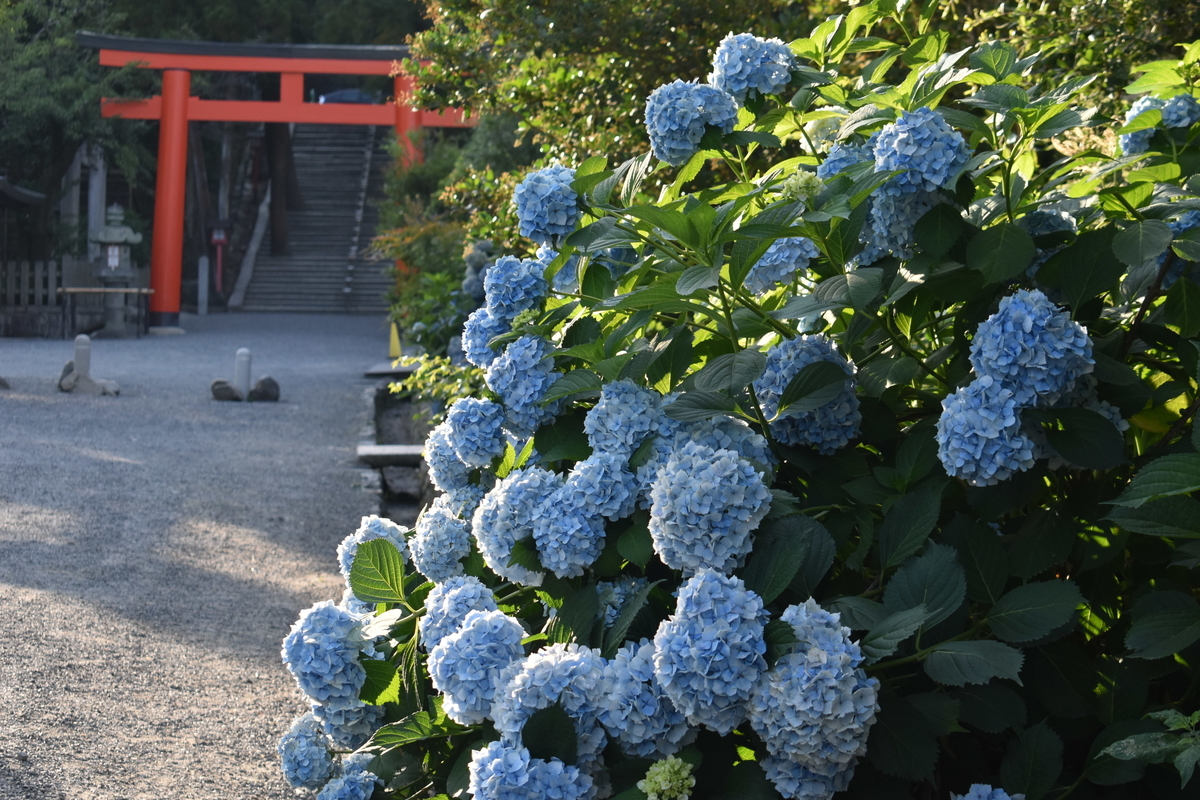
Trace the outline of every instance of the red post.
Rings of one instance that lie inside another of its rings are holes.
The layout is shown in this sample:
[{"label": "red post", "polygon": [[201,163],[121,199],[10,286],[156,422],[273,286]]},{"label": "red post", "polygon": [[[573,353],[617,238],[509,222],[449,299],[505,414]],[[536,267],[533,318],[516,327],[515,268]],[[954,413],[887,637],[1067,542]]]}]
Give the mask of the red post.
[{"label": "red post", "polygon": [[184,216],[188,136],[187,104],[190,93],[190,71],[167,68],[162,73],[162,108],[160,126],[150,284],[154,292],[150,297],[150,324],[156,326],[176,326],[179,321],[183,244],[184,240]]},{"label": "red post", "polygon": [[423,163],[423,155],[409,135],[421,129],[421,114],[419,110],[412,107],[409,98],[412,81],[411,77],[404,75],[397,75],[394,79],[395,105],[395,127],[397,138],[404,152],[407,163],[412,164]]}]

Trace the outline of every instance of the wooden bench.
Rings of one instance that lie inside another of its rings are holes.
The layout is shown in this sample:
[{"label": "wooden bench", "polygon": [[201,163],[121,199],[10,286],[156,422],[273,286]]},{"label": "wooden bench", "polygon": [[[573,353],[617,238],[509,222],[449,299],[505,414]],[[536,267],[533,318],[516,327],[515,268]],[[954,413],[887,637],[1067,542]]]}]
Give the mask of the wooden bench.
[{"label": "wooden bench", "polygon": [[62,338],[73,338],[77,332],[76,297],[82,294],[114,294],[135,295],[137,299],[136,309],[135,334],[139,339],[143,333],[148,333],[148,312],[149,296],[154,293],[154,289],[141,288],[64,287],[57,289],[58,293],[64,295],[66,301],[62,306]]}]

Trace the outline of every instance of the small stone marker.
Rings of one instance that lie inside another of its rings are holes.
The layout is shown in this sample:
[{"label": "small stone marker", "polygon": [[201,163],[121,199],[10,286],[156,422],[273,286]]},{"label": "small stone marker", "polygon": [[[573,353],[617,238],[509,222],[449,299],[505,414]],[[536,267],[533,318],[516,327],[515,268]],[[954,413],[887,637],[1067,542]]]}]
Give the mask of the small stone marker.
[{"label": "small stone marker", "polygon": [[255,402],[277,402],[280,397],[280,388],[278,383],[270,376],[265,376],[258,381],[250,391],[247,397],[248,401]]},{"label": "small stone marker", "polygon": [[66,363],[60,376],[58,384],[61,391],[81,394],[118,396],[120,389],[115,381],[91,378],[90,373],[91,351],[91,340],[86,334],[79,334],[75,340],[74,358]]},{"label": "small stone marker", "polygon": [[251,385],[250,381],[251,377],[251,354],[249,348],[239,348],[236,353],[234,379],[233,384],[244,397],[250,392]]}]

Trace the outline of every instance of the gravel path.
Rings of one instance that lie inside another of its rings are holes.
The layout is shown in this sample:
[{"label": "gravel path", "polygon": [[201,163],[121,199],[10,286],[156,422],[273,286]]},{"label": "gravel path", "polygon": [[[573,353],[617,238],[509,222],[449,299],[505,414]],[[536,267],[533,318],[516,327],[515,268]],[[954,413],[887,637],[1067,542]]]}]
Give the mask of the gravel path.
[{"label": "gravel path", "polygon": [[[367,418],[363,370],[385,357],[387,339],[382,318],[243,314],[183,318],[188,334],[92,343],[92,376],[117,380],[120,398],[60,394],[54,384],[74,345],[63,341],[0,339],[0,373],[13,387],[0,393],[0,798],[181,799],[292,798],[278,770],[274,742],[305,704],[279,659],[280,642],[300,610],[319,600],[342,596],[334,548],[379,502],[363,485],[352,449]],[[207,387],[214,377],[233,378],[234,352],[243,345],[253,352],[254,379],[270,373],[283,387],[280,403],[221,403],[212,400]]]}]

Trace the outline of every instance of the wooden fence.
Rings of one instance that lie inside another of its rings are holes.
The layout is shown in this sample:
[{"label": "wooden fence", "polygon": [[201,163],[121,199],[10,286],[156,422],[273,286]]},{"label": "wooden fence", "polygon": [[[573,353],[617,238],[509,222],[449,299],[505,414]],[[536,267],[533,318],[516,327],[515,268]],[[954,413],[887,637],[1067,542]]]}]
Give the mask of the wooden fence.
[{"label": "wooden fence", "polygon": [[58,289],[65,287],[97,287],[101,285],[94,273],[94,267],[84,259],[66,256],[56,260],[0,262],[0,336],[58,336],[62,327],[62,309],[65,299]]}]

